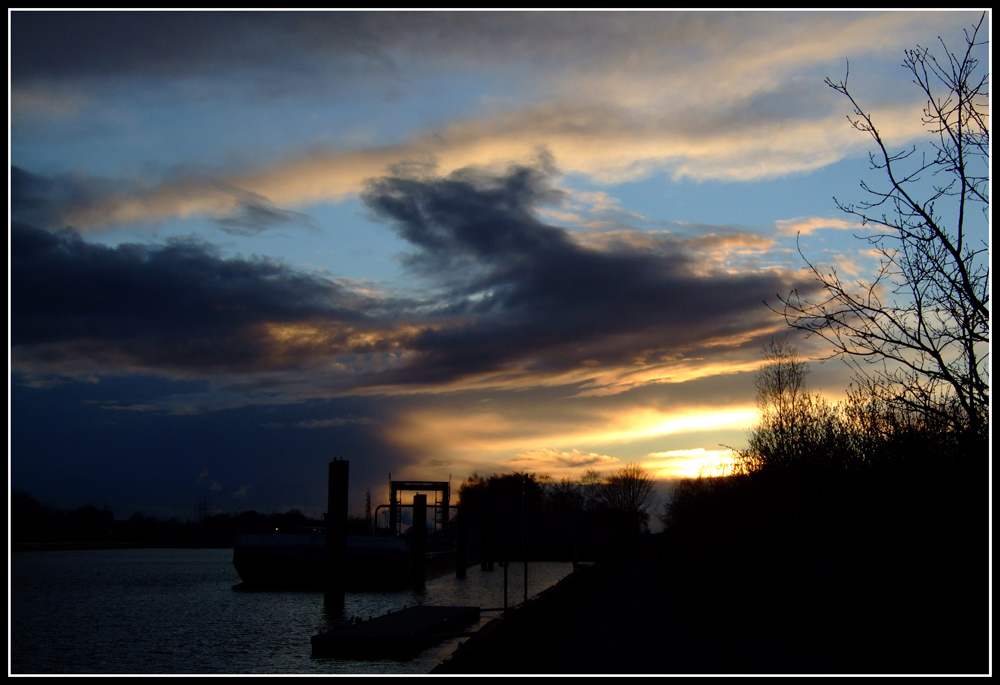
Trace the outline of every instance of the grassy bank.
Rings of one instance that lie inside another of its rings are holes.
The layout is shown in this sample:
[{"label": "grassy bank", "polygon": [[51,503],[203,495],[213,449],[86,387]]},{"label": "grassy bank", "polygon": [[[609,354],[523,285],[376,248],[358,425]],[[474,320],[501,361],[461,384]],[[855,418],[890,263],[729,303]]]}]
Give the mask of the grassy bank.
[{"label": "grassy bank", "polygon": [[647,537],[590,567],[582,568],[542,595],[468,639],[435,673],[500,674],[987,674],[990,667],[988,512],[979,498],[960,488],[964,475],[936,474],[886,486],[873,481],[789,489],[755,484],[750,489],[709,492],[690,519],[678,519],[666,533]]},{"label": "grassy bank", "polygon": [[688,591],[671,585],[661,536],[651,537],[639,546],[622,552],[619,557],[583,567],[507,616],[492,622],[466,641],[451,658],[433,671],[442,674],[676,674],[763,672],[794,673],[830,668],[824,657],[790,635],[773,634],[757,635],[749,640],[738,640],[733,626],[724,620],[712,625],[689,625],[677,611],[678,599]]}]

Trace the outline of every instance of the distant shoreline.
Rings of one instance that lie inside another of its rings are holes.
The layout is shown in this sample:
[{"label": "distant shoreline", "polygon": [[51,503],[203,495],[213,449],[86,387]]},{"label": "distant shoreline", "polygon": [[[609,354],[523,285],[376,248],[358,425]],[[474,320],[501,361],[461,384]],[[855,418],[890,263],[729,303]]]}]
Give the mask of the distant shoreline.
[{"label": "distant shoreline", "polygon": [[52,551],[76,551],[99,550],[135,549],[232,549],[232,545],[218,547],[208,546],[173,546],[145,545],[140,543],[126,542],[75,542],[16,542],[11,544],[11,552]]}]

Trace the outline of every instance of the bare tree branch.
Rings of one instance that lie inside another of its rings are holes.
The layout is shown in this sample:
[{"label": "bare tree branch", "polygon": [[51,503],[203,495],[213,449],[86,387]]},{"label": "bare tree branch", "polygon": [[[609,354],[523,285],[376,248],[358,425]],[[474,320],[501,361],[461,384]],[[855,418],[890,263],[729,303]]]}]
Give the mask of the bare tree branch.
[{"label": "bare tree branch", "polygon": [[[856,237],[869,243],[880,264],[870,282],[845,282],[834,269],[821,268],[798,249],[808,269],[826,291],[820,300],[806,302],[794,291],[782,298],[781,312],[790,326],[821,337],[832,345],[832,355],[844,358],[855,372],[857,380],[872,396],[937,420],[948,418],[953,429],[983,434],[988,428],[989,398],[989,271],[988,242],[989,177],[988,74],[980,74],[975,52],[987,43],[979,37],[986,14],[965,34],[965,51],[953,54],[941,40],[945,57],[940,59],[924,46],[906,51],[903,63],[927,101],[921,119],[930,136],[927,153],[919,154],[917,145],[903,151],[891,151],[869,112],[855,99],[848,86],[849,66],[842,82],[826,79],[827,85],[847,98],[851,106],[850,125],[871,137],[876,149],[869,156],[871,169],[880,173],[881,185],[860,181],[867,198],[855,204],[834,199],[839,209],[860,219],[872,232]],[[970,220],[970,209],[980,205],[987,221]]]}]

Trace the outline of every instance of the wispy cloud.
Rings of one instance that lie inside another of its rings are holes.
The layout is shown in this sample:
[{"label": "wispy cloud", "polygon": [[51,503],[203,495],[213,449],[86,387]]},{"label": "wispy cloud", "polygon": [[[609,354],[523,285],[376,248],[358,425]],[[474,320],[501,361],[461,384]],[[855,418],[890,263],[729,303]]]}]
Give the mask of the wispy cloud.
[{"label": "wispy cloud", "polygon": [[[765,305],[790,292],[817,293],[788,237],[797,235],[844,276],[860,277],[874,256],[845,247],[857,224],[829,217],[829,187],[844,188],[845,158],[862,156],[870,141],[844,120],[850,108],[822,79],[842,77],[850,57],[852,89],[873,113],[889,145],[907,148],[922,135],[921,99],[898,68],[902,48],[959,34],[979,12],[13,12],[11,18],[10,361],[15,412],[12,469],[43,482],[69,456],[92,464],[92,492],[126,492],[122,466],[144,454],[146,473],[176,501],[190,497],[194,474],[201,496],[220,489],[243,506],[323,500],[318,478],[332,445],[353,458],[352,479],[370,485],[391,473],[435,479],[444,471],[520,468],[572,476],[589,467],[636,461],[667,479],[726,456],[714,446],[753,423],[752,378],[764,343],[788,329]],[[792,332],[803,358],[821,343]],[[66,481],[64,492],[80,493],[81,483]]]},{"label": "wispy cloud", "polygon": [[[246,193],[280,207],[303,207],[324,202],[338,202],[363,190],[368,178],[379,176],[404,162],[418,160],[446,174],[471,165],[501,165],[533,159],[541,146],[549,151],[566,173],[587,175],[598,183],[614,185],[643,178],[656,172],[667,173],[676,179],[750,181],[812,171],[838,161],[867,142],[835,115],[814,119],[756,122],[737,118],[706,130],[689,125],[689,112],[639,123],[610,108],[587,108],[578,114],[561,107],[550,106],[494,119],[456,124],[403,144],[362,150],[328,150],[305,152],[262,168],[206,176],[205,169],[192,176],[180,169],[166,178],[151,177],[140,183],[108,179],[74,179],[80,190],[61,205],[55,221],[86,231],[200,215],[215,217],[223,226],[238,225],[245,207],[238,199]],[[897,134],[901,142],[924,134],[916,124]],[[901,121],[919,121],[919,106],[908,107]],[[296,217],[283,210],[282,218]]]},{"label": "wispy cloud", "polygon": [[434,286],[434,304],[404,294],[389,299],[361,291],[346,282],[298,271],[272,259],[223,258],[207,244],[188,241],[109,247],[88,243],[71,230],[53,234],[19,222],[12,225],[12,281],[21,294],[12,311],[12,339],[17,367],[71,359],[105,367],[201,375],[294,373],[325,368],[324,387],[344,390],[525,386],[589,382],[591,392],[610,383],[620,389],[691,373],[709,351],[745,346],[776,325],[763,302],[797,287],[804,293],[815,286],[791,273],[772,269],[733,269],[730,263],[744,252],[762,253],[770,242],[747,234],[685,236],[671,233],[609,232],[579,236],[540,220],[538,208],[563,199],[550,165],[513,166],[499,173],[472,167],[446,175],[389,175],[370,182],[363,196],[368,207],[414,248],[403,260],[413,273]]},{"label": "wispy cloud", "polygon": [[787,236],[793,236],[799,234],[808,235],[822,229],[845,230],[864,230],[862,223],[835,218],[817,217],[799,217],[791,219],[781,220],[775,222],[778,235]]},{"label": "wispy cloud", "polygon": [[339,427],[350,425],[373,425],[377,424],[377,420],[371,417],[338,417],[329,419],[318,419],[298,422],[296,426],[300,428],[309,428],[307,429]]},{"label": "wispy cloud", "polygon": [[[12,51],[12,108],[70,112],[83,82],[91,92],[158,94],[167,101],[212,95],[239,104],[249,97],[229,90],[247,88],[261,98],[304,97],[305,85],[336,89],[349,82],[355,91],[422,93],[431,79],[475,69],[500,84],[519,83],[506,97],[406,131],[387,144],[348,147],[322,139],[301,142],[278,158],[216,170],[182,168],[115,179],[77,178],[85,197],[65,198],[56,221],[86,231],[200,215],[213,217],[221,227],[242,232],[259,230],[316,203],[337,202],[362,190],[366,181],[406,162],[434,163],[443,175],[471,165],[520,163],[545,146],[566,173],[585,175],[597,183],[615,185],[657,173],[698,180],[748,181],[813,171],[837,161],[868,142],[845,124],[836,96],[822,84],[823,69],[841,69],[844,56],[899,49],[924,32],[965,23],[962,13],[805,13],[784,15],[778,23],[767,13],[264,13],[260,14],[100,13],[51,16],[15,12]],[[893,145],[923,134],[919,113],[923,103],[876,91],[881,134]],[[201,79],[206,83],[187,95],[176,89]],[[162,44],[167,30],[185,49]],[[263,200],[246,206],[241,192]]]},{"label": "wispy cloud", "polygon": [[513,457],[499,462],[513,469],[524,470],[537,470],[550,471],[554,470],[600,468],[617,464],[620,460],[616,457],[594,453],[582,453],[578,450],[563,451],[547,448],[542,448],[520,453]]}]

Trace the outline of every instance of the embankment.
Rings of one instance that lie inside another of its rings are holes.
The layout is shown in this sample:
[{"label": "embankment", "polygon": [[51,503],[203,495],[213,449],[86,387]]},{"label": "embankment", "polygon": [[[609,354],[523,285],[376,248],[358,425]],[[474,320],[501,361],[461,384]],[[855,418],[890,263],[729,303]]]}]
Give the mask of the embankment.
[{"label": "embankment", "polygon": [[450,658],[433,671],[439,674],[666,674],[782,672],[805,672],[822,663],[820,657],[790,640],[777,635],[758,636],[740,641],[723,626],[686,626],[673,609],[673,597],[685,590],[670,586],[663,565],[663,556],[657,540],[645,545],[593,565],[584,566],[554,586],[503,618],[493,621],[463,643]]}]

